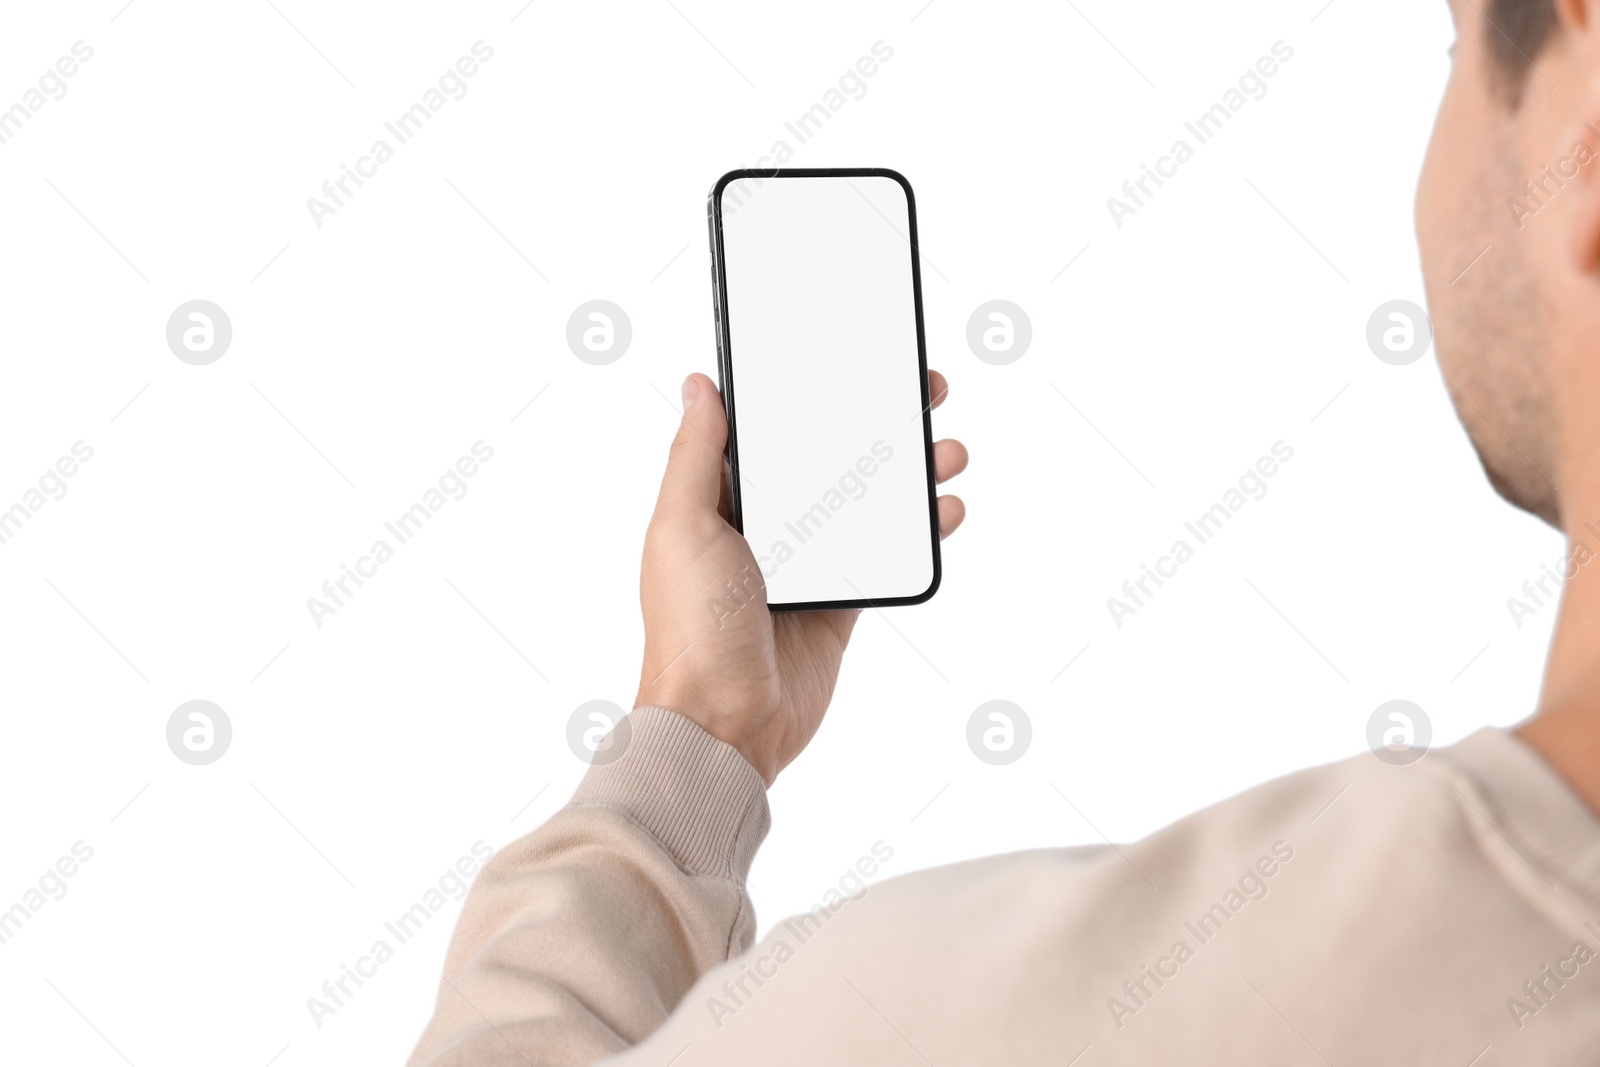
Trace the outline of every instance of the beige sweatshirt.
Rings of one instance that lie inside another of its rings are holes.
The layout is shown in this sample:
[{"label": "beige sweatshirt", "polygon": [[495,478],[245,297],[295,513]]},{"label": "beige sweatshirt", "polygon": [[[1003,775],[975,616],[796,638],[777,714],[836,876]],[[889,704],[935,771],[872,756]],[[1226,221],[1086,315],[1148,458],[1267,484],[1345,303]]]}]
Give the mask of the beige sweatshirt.
[{"label": "beige sweatshirt", "polygon": [[762,780],[735,751],[666,709],[640,708],[631,715],[631,746],[621,761],[590,769],[569,806],[489,862],[469,893],[449,950],[435,1013],[409,1062],[417,1067],[518,1067],[596,1063],[657,1067],[721,1064],[1023,1065],[1195,1064],[1596,1067],[1600,1056],[1600,823],[1557,776],[1511,734],[1489,728],[1402,769],[1366,755],[1271,782],[1191,816],[1132,845],[1020,852],[897,877],[776,926],[758,946],[744,875],[770,824]]}]

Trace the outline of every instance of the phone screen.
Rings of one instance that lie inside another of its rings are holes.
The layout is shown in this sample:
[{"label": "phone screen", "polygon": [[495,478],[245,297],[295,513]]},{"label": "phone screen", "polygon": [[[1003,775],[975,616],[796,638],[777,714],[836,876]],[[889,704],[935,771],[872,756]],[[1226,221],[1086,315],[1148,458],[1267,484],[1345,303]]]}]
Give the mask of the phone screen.
[{"label": "phone screen", "polygon": [[719,182],[712,197],[713,254],[722,282],[718,290],[723,393],[732,417],[736,516],[761,568],[769,605],[782,609],[921,602],[935,592],[939,578],[937,522],[933,493],[913,198],[904,179],[888,171],[780,172]]}]

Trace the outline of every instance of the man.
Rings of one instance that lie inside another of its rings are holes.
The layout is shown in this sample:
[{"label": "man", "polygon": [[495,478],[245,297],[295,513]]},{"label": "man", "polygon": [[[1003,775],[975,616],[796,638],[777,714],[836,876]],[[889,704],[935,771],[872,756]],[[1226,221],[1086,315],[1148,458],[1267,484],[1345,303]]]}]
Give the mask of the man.
[{"label": "man", "polygon": [[[1489,729],[1403,768],[1366,756],[1272,782],[1186,819],[1132,846],[1017,853],[883,881],[858,898],[781,924],[758,946],[743,876],[769,824],[764,788],[807,744],[827,707],[854,615],[740,613],[719,630],[703,610],[705,593],[753,562],[743,541],[718,515],[725,422],[711,382],[698,374],[685,383],[685,410],[646,542],[641,586],[647,648],[626,756],[589,772],[569,807],[490,862],[465,902],[434,1015],[411,1060],[415,1065],[618,1064],[1295,1064],[1596,1065],[1600,1051],[1600,566],[1576,569],[1561,610],[1539,715],[1515,733]],[[1566,529],[1581,560],[1600,546],[1586,525],[1600,513],[1600,167],[1600,0],[1455,0],[1459,50],[1418,196],[1418,224],[1445,377],[1493,484],[1508,500]],[[947,441],[935,453],[941,481],[965,467],[965,450]],[[949,534],[964,515],[959,500],[940,500],[941,528]]]}]

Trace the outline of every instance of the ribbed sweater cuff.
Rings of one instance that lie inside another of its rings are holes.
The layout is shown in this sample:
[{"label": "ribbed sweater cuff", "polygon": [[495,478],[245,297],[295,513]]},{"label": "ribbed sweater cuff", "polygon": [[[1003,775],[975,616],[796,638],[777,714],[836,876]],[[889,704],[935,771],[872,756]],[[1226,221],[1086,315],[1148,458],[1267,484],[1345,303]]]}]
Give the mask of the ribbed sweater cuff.
[{"label": "ribbed sweater cuff", "polygon": [[662,707],[645,706],[636,709],[613,731],[626,746],[620,758],[606,764],[591,766],[570,801],[575,806],[602,806],[621,811],[651,834],[683,868],[694,874],[744,881],[756,852],[771,826],[764,780],[736,749],[717,739],[685,717]]}]

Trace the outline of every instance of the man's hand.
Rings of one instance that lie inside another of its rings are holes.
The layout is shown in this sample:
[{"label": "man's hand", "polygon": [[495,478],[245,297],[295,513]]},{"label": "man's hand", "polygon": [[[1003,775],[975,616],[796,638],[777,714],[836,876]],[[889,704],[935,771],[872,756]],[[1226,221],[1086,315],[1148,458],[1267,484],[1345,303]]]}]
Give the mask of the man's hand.
[{"label": "man's hand", "polygon": [[[813,737],[830,702],[845,648],[859,611],[770,613],[762,571],[744,538],[728,522],[725,412],[714,382],[695,373],[683,385],[684,411],[645,542],[641,579],[641,600],[645,630],[644,661],[636,704],[668,707],[739,751],[769,785]],[[941,483],[966,469],[969,454],[959,441],[945,440],[934,445],[935,479]],[[950,535],[964,520],[965,507],[957,496],[940,496],[938,506],[941,538]],[[731,587],[746,604],[739,610],[719,615],[707,603],[722,602]],[[930,391],[935,409],[943,402],[948,386],[941,374],[929,372]]]}]

